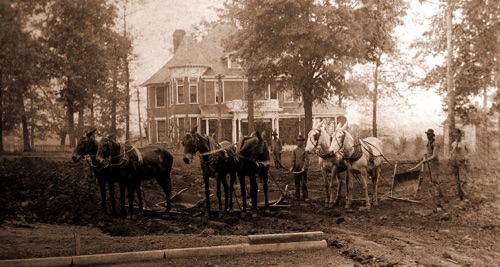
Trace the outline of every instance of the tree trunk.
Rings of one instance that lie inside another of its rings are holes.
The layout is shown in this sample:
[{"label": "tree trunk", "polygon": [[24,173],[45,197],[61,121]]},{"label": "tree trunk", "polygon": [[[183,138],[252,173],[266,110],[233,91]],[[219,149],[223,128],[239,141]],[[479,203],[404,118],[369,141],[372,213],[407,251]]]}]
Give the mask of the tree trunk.
[{"label": "tree trunk", "polygon": [[65,144],[67,133],[67,131],[66,126],[62,126],[65,128],[63,128],[59,131],[60,143],[60,149],[61,151],[64,150],[66,143]]},{"label": "tree trunk", "polygon": [[117,50],[115,46],[115,64],[113,67],[113,81],[112,90],[111,115],[111,119],[110,134],[118,132],[117,131],[117,96],[118,92],[117,83],[117,77],[118,59]]},{"label": "tree trunk", "polygon": [[255,130],[254,119],[254,89],[255,83],[249,79],[248,84],[247,96],[248,120],[248,134],[252,134]]},{"label": "tree trunk", "polygon": [[222,140],[222,127],[221,123],[222,109],[221,104],[222,106],[222,75],[218,74],[220,75],[217,75],[218,82],[217,93],[217,107],[218,111],[217,126],[217,141],[220,143]]},{"label": "tree trunk", "polygon": [[[125,79],[125,120],[126,124],[125,137],[126,140],[130,140],[130,82],[129,63],[127,53],[124,55]],[[123,2],[123,21],[124,27],[123,34],[126,39],[127,35],[127,15],[128,1],[126,0],[124,1]],[[140,121],[139,119],[139,123],[140,125]]]},{"label": "tree trunk", "polygon": [[68,132],[70,139],[70,147],[74,148],[76,144],[75,140],[74,121],[74,107],[72,101],[68,99],[67,102],[67,110],[68,128]]},{"label": "tree trunk", "polygon": [[3,74],[1,66],[0,69],[0,153],[3,152],[4,152],[3,139]]},{"label": "tree trunk", "polygon": [[84,106],[82,105],[81,104],[78,108],[78,117],[77,132],[77,136],[81,136],[83,134],[84,122]]},{"label": "tree trunk", "polygon": [[448,126],[448,142],[445,149],[446,153],[450,149],[453,138],[453,133],[455,130],[455,95],[453,85],[452,62],[453,58],[452,29],[452,12],[453,12],[451,0],[447,0],[446,18],[447,36],[447,66],[446,73],[448,101],[448,120],[447,118]]},{"label": "tree trunk", "polygon": [[374,86],[373,103],[372,132],[373,137],[377,137],[378,133],[377,132],[377,112],[378,92],[378,71],[380,64],[380,60],[379,62],[378,57],[375,62],[374,79]]},{"label": "tree trunk", "polygon": [[312,128],[312,104],[313,100],[312,93],[312,88],[304,87],[302,94],[303,94],[303,98],[304,118],[304,126],[300,125],[299,126],[299,133],[303,135],[306,135]]},{"label": "tree trunk", "polygon": [[27,119],[27,117],[25,113],[24,112],[24,106],[23,109],[23,113],[21,116],[22,125],[23,139],[23,151],[26,152],[31,151],[30,141],[29,134]]}]

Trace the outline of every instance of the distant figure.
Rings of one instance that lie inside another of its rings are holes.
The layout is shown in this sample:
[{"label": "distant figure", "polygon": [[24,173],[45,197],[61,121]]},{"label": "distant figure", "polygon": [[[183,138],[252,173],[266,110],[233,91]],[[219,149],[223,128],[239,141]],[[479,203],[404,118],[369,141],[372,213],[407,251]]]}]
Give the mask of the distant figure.
[{"label": "distant figure", "polygon": [[282,166],[281,161],[281,155],[283,147],[282,141],[281,140],[278,136],[278,133],[275,131],[273,131],[272,135],[273,137],[271,143],[271,152],[273,156],[274,160],[275,168],[278,169]]},{"label": "distant figure", "polygon": [[441,199],[443,196],[440,186],[439,173],[439,160],[438,155],[440,147],[440,144],[436,141],[434,131],[433,129],[429,129],[424,133],[426,133],[428,141],[426,148],[427,148],[427,158],[423,162],[424,164],[427,163],[429,164],[430,172],[431,177],[435,192]]},{"label": "distant figure", "polygon": [[[467,146],[463,140],[462,142],[462,131],[459,129],[457,129],[454,134],[455,141],[452,144],[452,149],[450,153],[450,162],[455,179],[456,184],[457,188],[457,193],[460,200],[464,200],[464,195],[465,195],[463,190],[466,182],[464,178],[464,174],[467,167],[469,150]],[[462,178],[460,172],[462,169]]]},{"label": "distant figure", "polygon": [[308,154],[305,150],[304,145],[305,138],[300,134],[296,139],[297,143],[297,147],[292,151],[292,166],[290,169],[294,176],[296,193],[295,194],[295,198],[300,201],[300,193],[302,188],[302,196],[304,201],[308,201],[307,176],[308,167],[309,163]]}]

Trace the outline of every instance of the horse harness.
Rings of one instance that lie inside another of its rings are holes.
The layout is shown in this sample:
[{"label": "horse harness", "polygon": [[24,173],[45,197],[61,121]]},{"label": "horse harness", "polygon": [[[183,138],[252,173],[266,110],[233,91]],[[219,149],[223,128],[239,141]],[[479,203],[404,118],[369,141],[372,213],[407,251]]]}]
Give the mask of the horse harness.
[{"label": "horse harness", "polygon": [[[354,141],[352,148],[354,148],[354,152],[350,155],[348,155],[345,151],[344,144],[346,133],[342,130],[341,130],[343,134],[341,142],[340,142],[335,138],[336,141],[340,148],[339,152],[342,156],[343,159],[351,163],[352,163],[360,159],[363,155],[363,149],[364,149],[368,152],[370,156],[369,158],[369,162],[373,162],[374,158],[373,149],[372,150],[372,145],[364,141],[359,138],[355,138]],[[361,142],[362,142],[369,145],[365,146],[362,146]]]},{"label": "horse harness", "polygon": [[[110,141],[115,143],[119,145],[119,154],[115,156],[110,156],[109,159],[108,163],[105,165],[103,165],[103,168],[108,166],[113,167],[121,167],[125,166],[129,163],[130,159],[128,155],[128,153],[133,151],[136,155],[138,158],[138,163],[141,164],[143,163],[143,159],[142,155],[138,149],[134,146],[127,150],[125,149],[125,145],[122,143],[117,143],[113,141],[115,140],[109,139]],[[112,160],[118,158],[120,158],[119,159],[118,163],[111,163]]]}]

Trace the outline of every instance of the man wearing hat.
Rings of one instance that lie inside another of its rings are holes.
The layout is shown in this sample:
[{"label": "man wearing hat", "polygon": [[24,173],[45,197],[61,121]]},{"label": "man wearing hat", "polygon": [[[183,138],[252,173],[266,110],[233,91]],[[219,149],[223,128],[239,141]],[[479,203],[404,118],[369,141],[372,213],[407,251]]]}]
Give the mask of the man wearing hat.
[{"label": "man wearing hat", "polygon": [[[467,163],[468,159],[469,149],[465,142],[462,139],[462,131],[457,128],[454,134],[455,139],[452,145],[452,149],[450,153],[450,164],[452,168],[457,188],[457,194],[460,200],[464,200],[465,195],[464,191],[464,187],[466,183],[464,174],[467,169]],[[459,173],[462,172],[462,175]]]},{"label": "man wearing hat", "polygon": [[429,164],[431,178],[435,191],[439,198],[444,197],[440,188],[439,175],[439,160],[438,156],[440,145],[435,138],[434,129],[429,129],[424,133],[426,133],[428,141],[426,148],[427,153],[425,158],[423,162],[425,164]]},{"label": "man wearing hat", "polygon": [[305,202],[308,200],[307,177],[307,173],[309,162],[308,155],[305,150],[304,145],[305,138],[300,134],[296,139],[297,143],[297,147],[292,151],[292,166],[290,170],[294,174],[295,187],[296,191],[295,196],[297,200],[300,200],[300,193],[302,190],[302,198]]},{"label": "man wearing hat", "polygon": [[283,146],[282,142],[280,138],[278,138],[278,134],[275,129],[272,134],[273,137],[271,143],[271,152],[273,156],[276,170],[282,166],[281,161],[281,155]]}]

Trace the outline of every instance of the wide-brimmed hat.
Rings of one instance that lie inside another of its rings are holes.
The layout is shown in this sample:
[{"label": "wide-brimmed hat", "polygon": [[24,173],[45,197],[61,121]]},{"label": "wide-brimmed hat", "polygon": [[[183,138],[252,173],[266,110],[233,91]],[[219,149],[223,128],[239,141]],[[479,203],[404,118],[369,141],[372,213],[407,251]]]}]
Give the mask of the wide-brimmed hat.
[{"label": "wide-brimmed hat", "polygon": [[298,135],[298,138],[297,136],[296,141],[305,141],[305,139],[302,135]]},{"label": "wide-brimmed hat", "polygon": [[435,135],[434,132],[434,130],[429,128],[425,133],[427,134],[434,135]]}]

